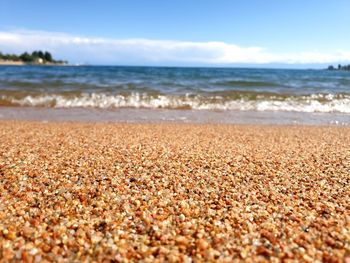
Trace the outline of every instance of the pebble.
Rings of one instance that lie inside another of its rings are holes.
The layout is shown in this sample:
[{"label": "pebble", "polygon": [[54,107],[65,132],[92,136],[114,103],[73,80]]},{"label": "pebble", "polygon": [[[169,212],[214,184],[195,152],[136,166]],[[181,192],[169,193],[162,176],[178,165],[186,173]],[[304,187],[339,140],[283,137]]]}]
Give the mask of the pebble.
[{"label": "pebble", "polygon": [[209,243],[205,240],[203,239],[199,239],[196,243],[198,249],[201,250],[205,250],[209,247]]}]

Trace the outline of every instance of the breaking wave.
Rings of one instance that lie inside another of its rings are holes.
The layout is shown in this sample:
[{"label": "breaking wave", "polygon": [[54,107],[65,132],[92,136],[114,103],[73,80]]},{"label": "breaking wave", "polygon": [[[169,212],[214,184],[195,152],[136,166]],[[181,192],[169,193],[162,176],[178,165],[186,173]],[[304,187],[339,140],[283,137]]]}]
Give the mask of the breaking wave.
[{"label": "breaking wave", "polygon": [[184,95],[166,95],[160,94],[154,95],[137,93],[125,94],[91,93],[83,93],[79,94],[26,94],[14,96],[10,94],[0,96],[0,105],[5,106],[53,107],[60,108],[85,107],[91,107],[104,109],[115,108],[149,108],[154,109],[158,108],[169,109],[215,110],[261,111],[320,112],[329,112],[350,113],[350,95],[346,94],[316,94],[300,96],[289,96],[261,95],[257,96],[253,99],[244,97],[233,99],[228,97],[195,95],[188,94]]}]

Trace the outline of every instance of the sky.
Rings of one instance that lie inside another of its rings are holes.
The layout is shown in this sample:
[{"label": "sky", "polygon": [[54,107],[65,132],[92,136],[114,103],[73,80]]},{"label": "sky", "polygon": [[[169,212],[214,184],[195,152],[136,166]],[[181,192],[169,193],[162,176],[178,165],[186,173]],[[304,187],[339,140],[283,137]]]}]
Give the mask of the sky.
[{"label": "sky", "polygon": [[110,65],[210,66],[228,66],[285,65],[293,67],[307,67],[350,62],[350,36],[349,32],[350,18],[350,0],[331,1],[327,0],[190,0],[121,0],[117,1],[101,0],[65,0],[55,1],[33,0],[0,0],[0,51],[4,53],[18,53],[40,49],[48,50],[57,58],[76,63]]}]

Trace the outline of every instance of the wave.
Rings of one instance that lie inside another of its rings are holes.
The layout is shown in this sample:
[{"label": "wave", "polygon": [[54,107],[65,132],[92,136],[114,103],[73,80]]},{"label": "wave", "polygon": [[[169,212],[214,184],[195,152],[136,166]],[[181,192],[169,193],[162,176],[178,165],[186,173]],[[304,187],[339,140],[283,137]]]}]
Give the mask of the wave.
[{"label": "wave", "polygon": [[292,96],[290,97],[262,95],[256,96],[254,100],[243,97],[239,99],[233,99],[220,96],[208,96],[185,94],[187,95],[154,95],[137,93],[125,94],[87,93],[79,94],[48,94],[42,95],[34,94],[18,96],[13,96],[9,94],[0,96],[0,105],[5,106],[50,107],[60,108],[91,107],[104,109],[115,108],[149,108],[154,109],[158,108],[167,109],[182,109],[205,110],[229,110],[252,111],[273,111],[318,112],[329,112],[350,113],[350,95],[344,94],[315,94],[304,96]]},{"label": "wave", "polygon": [[220,86],[235,87],[283,87],[285,86],[280,84],[282,83],[269,82],[261,81],[252,81],[234,80],[230,80],[226,81],[220,81],[215,83],[215,84]]}]

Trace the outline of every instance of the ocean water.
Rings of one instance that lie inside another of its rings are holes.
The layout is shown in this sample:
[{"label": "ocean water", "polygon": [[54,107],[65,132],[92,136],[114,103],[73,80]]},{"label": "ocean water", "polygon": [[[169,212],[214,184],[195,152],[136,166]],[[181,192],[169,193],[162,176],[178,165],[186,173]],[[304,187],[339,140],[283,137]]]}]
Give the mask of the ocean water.
[{"label": "ocean water", "polygon": [[202,116],[204,112],[209,115],[213,112],[222,112],[222,116],[252,113],[265,115],[271,113],[275,117],[277,112],[282,116],[302,116],[306,118],[322,113],[331,121],[333,116],[340,118],[342,123],[346,124],[350,122],[350,73],[345,71],[308,70],[270,69],[219,68],[184,68],[150,67],[90,66],[66,66],[62,67],[24,66],[0,66],[0,106],[2,110],[11,108],[17,111],[24,107],[28,110],[70,109],[72,113],[80,109],[86,109],[90,112],[97,110],[106,112],[106,115],[128,110],[164,110],[168,112],[175,112],[190,111],[192,115]]}]

